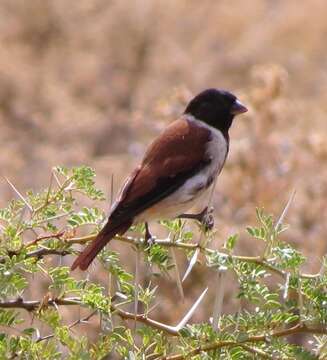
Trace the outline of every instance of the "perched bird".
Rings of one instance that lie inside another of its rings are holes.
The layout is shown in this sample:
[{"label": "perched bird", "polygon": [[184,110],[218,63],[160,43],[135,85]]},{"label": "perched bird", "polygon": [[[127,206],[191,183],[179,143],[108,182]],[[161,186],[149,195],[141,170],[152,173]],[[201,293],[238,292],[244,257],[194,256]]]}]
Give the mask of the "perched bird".
[{"label": "perched bird", "polygon": [[[117,234],[123,235],[134,223],[146,222],[146,240],[151,236],[148,229],[147,222],[151,220],[173,218],[179,217],[191,208],[208,190],[223,168],[229,149],[229,129],[236,115],[246,112],[247,108],[230,92],[216,89],[206,89],[190,101],[181,117],[170,124],[152,143],[147,150],[142,162],[129,176],[122,187],[117,199],[113,205],[107,223],[97,236],[83,251],[76,259],[71,267],[72,271],[78,267],[82,270],[86,270],[95,257],[108,242]],[[186,215],[184,217],[196,217],[196,215]]]}]

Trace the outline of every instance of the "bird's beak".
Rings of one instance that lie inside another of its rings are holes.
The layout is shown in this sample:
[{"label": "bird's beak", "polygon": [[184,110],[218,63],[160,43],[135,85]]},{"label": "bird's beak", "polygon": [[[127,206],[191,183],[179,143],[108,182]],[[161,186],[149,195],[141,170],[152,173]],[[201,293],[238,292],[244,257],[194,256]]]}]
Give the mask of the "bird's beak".
[{"label": "bird's beak", "polygon": [[232,106],[231,111],[232,114],[235,115],[241,114],[247,112],[248,110],[237,98],[236,100]]}]

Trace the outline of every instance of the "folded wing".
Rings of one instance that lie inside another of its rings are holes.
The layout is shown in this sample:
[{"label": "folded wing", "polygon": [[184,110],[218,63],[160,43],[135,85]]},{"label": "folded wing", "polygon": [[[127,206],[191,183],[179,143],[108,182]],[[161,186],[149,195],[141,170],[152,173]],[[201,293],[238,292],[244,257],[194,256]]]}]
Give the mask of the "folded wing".
[{"label": "folded wing", "polygon": [[134,218],[150,207],[171,194],[184,184],[184,182],[198,172],[211,161],[206,155],[206,145],[210,138],[210,131],[206,128],[185,119],[175,120],[170,126],[168,126],[165,130],[149,147],[140,166],[134,170],[134,171],[125,183],[113,207],[107,223],[93,242],[87,246],[83,252],[75,261],[72,266],[72,270],[78,267],[85,270],[100,250],[117,234],[121,234],[128,230],[132,223]]}]

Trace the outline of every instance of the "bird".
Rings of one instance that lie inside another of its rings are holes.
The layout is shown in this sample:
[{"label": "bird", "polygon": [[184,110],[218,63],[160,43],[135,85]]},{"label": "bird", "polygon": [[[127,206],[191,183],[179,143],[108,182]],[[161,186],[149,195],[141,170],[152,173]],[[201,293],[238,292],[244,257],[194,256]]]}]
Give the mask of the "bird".
[{"label": "bird", "polygon": [[[115,235],[123,235],[133,224],[145,223],[145,237],[147,241],[151,236],[148,226],[148,221],[181,217],[195,217],[198,215],[186,214],[190,209],[207,194],[224,166],[229,150],[229,131],[235,116],[249,111],[235,95],[228,91],[215,88],[209,88],[199,93],[188,103],[184,112],[179,118],[171,123],[155,138],[146,151],[142,161],[126,179],[111,209],[106,224],[91,243],[80,253],[71,266],[71,270],[78,268],[85,271],[97,255]],[[199,214],[199,219],[203,217],[207,209]]]}]

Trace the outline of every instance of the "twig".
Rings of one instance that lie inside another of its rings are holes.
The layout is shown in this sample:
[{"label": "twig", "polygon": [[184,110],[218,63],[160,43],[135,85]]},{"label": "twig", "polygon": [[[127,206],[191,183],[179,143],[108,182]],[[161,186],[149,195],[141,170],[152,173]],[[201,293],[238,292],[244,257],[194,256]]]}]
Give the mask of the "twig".
[{"label": "twig", "polygon": [[[229,255],[222,252],[218,253],[234,261],[238,261],[257,264],[283,278],[286,279],[287,273],[273,265],[267,260],[262,259],[261,256],[251,256]],[[199,251],[207,255],[217,252],[217,250],[202,247],[198,244],[192,243],[184,243],[180,241],[172,241],[168,239],[156,239],[152,241],[160,246]],[[84,244],[95,239],[98,234],[92,234],[81,237],[75,237],[62,240],[67,246],[75,244]],[[144,246],[144,240],[126,236],[122,236],[116,235],[113,240],[124,242],[136,246]],[[43,255],[41,256],[55,254],[64,256],[70,254],[71,252],[56,253],[57,250],[48,250],[41,249],[28,253],[28,257],[36,256]],[[315,279],[321,277],[321,273],[311,274],[306,274],[304,273],[299,276],[304,279]],[[5,262],[4,258],[0,258],[0,263]],[[9,256],[17,254],[16,251],[9,254]]]},{"label": "twig", "polygon": [[[68,326],[69,329],[71,329],[77,325],[81,323],[85,323],[93,317],[97,312],[97,309],[90,313],[90,314],[83,318],[80,318],[75,321],[69,325]],[[47,336],[39,337],[36,341],[36,342],[40,342],[46,340],[47,340],[54,337],[55,336],[54,332],[53,334],[45,335]]]},{"label": "twig", "polygon": [[[207,288],[200,296],[177,326],[172,326],[161,323],[148,317],[144,314],[136,314],[125,311],[121,309],[117,305],[111,304],[110,309],[113,313],[126,320],[135,320],[162,331],[170,335],[177,336],[182,327],[184,327],[191,317],[202,300],[207,290]],[[22,298],[17,298],[16,300],[12,300],[0,302],[0,308],[19,308],[31,312],[36,310],[42,305],[42,301],[37,300],[31,301],[27,301]],[[80,298],[72,297],[70,298],[51,298],[47,299],[47,306],[75,305],[83,305]]]},{"label": "twig", "polygon": [[72,211],[68,211],[70,212],[60,214],[44,219],[41,220],[36,222],[35,225],[37,226],[47,222],[52,222],[50,221],[56,220],[70,215],[74,212]]},{"label": "twig", "polygon": [[[269,359],[273,360],[276,358],[272,356],[271,356],[265,352],[260,349],[248,346],[249,345],[243,344],[238,345],[240,346],[247,351],[257,356],[258,356],[263,359]],[[255,358],[257,358],[256,356]]]},{"label": "twig", "polygon": [[[69,250],[61,250],[53,249],[41,248],[34,251],[32,251],[26,254],[26,258],[36,257],[36,258],[40,259],[48,255],[56,255],[63,256],[70,255],[72,252]],[[1,263],[1,259],[0,261]]]},{"label": "twig", "polygon": [[[43,258],[44,256],[51,255],[55,255],[64,256],[72,254],[72,250],[61,250],[44,248],[40,248],[33,251],[29,252],[25,255],[25,258],[30,258],[35,257],[39,259]],[[18,254],[18,252],[16,251],[8,251],[8,256],[11,257]],[[0,258],[0,264],[4,264],[6,260],[5,257],[1,257],[3,258]]]},{"label": "twig", "polygon": [[61,238],[65,233],[65,231],[62,231],[57,233],[48,235],[40,236],[33,240],[25,244],[25,247],[29,247],[35,245],[39,242],[45,240],[53,238],[61,239]]},{"label": "twig", "polygon": [[194,349],[187,353],[174,355],[165,357],[161,357],[162,360],[178,360],[187,359],[202,352],[207,352],[221,348],[225,347],[238,346],[247,346],[247,343],[265,342],[269,342],[269,338],[278,338],[300,333],[321,334],[327,334],[327,327],[309,327],[304,324],[299,323],[291,328],[290,328],[274,332],[268,334],[252,336],[243,341],[239,342],[233,341],[218,341],[201,346]]},{"label": "twig", "polygon": [[[39,307],[42,303],[42,301],[36,300],[31,300],[27,301],[22,298],[18,298],[14,300],[4,301],[0,302],[0,308],[19,308],[24,309],[27,311],[34,311],[39,308]],[[60,305],[76,305],[80,304],[80,300],[81,299],[72,297],[70,298],[49,298],[47,301],[47,305],[51,306]]]},{"label": "twig", "polygon": [[44,204],[43,204],[34,210],[34,214],[33,215],[37,214],[39,212],[44,209],[48,205],[50,201],[49,200],[50,195],[54,177],[54,172],[52,171],[51,173],[49,185],[46,197]]}]

